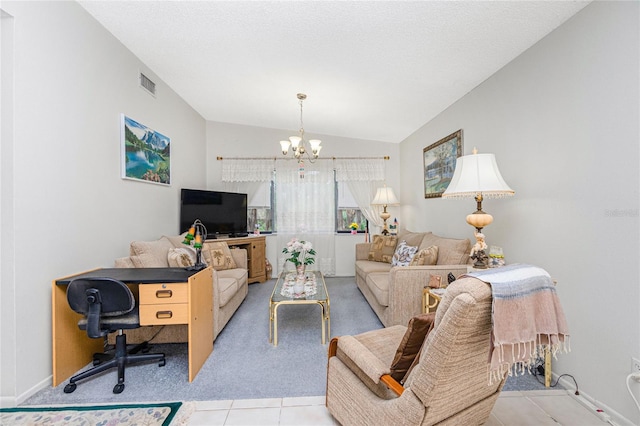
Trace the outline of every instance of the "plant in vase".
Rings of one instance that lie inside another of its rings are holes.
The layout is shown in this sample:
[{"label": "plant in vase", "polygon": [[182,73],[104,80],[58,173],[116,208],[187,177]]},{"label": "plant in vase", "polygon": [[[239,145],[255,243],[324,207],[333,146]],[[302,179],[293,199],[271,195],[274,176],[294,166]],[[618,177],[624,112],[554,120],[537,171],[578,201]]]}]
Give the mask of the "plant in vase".
[{"label": "plant in vase", "polygon": [[294,238],[288,242],[282,253],[288,254],[290,256],[285,260],[291,262],[295,265],[298,275],[303,275],[306,265],[312,265],[315,261],[314,257],[316,253],[310,242],[298,240],[297,238]]},{"label": "plant in vase", "polygon": [[353,222],[349,225],[350,230],[351,229],[351,234],[357,234],[357,229],[358,231],[359,225],[357,223]]}]

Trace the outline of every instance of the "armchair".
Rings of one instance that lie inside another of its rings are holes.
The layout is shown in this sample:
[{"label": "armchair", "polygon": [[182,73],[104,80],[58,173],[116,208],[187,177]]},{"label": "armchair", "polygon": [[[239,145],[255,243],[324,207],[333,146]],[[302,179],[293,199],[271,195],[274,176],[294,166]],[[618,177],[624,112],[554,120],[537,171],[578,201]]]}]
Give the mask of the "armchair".
[{"label": "armchair", "polygon": [[390,367],[397,348],[405,333],[406,327],[398,325],[353,336],[335,338],[330,344],[327,378],[326,404],[330,413],[343,425],[395,424],[412,425],[456,424],[481,424],[486,422],[507,376],[490,385],[487,365],[491,347],[491,289],[488,285],[474,278],[463,278],[454,282],[447,288],[436,314],[434,327],[424,342],[418,361],[405,377],[402,385],[389,376]]}]

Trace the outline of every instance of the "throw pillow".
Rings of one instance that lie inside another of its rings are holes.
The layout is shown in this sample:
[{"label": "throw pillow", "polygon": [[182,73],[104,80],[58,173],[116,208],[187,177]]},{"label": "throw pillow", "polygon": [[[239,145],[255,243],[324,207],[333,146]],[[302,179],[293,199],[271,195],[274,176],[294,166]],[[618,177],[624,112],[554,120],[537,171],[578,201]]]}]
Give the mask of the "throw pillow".
[{"label": "throw pillow", "polygon": [[438,246],[430,246],[430,247],[422,249],[416,253],[411,261],[410,266],[436,265],[438,257]]},{"label": "throw pillow", "polygon": [[146,268],[167,267],[168,263],[166,256],[162,260],[150,253],[143,253],[139,255],[135,255],[130,257],[132,263],[135,268]]},{"label": "throw pillow", "polygon": [[373,261],[381,262],[392,263],[393,253],[394,255],[397,243],[397,236],[392,236],[375,235],[373,238],[370,251],[368,256],[368,260]]},{"label": "throw pillow", "polygon": [[170,249],[174,247],[170,240],[164,237],[154,241],[134,241],[130,243],[130,256],[150,255],[156,257],[157,261],[165,267],[167,266],[167,256]]},{"label": "throw pillow", "polygon": [[215,270],[225,270],[238,268],[231,254],[231,252],[226,242],[206,242],[202,250],[203,260]]},{"label": "throw pillow", "polygon": [[195,253],[191,250],[185,247],[186,248],[174,248],[169,250],[168,257],[168,262],[170,267],[175,267],[184,268],[195,265]]},{"label": "throw pillow", "polygon": [[398,245],[393,256],[392,261],[392,266],[409,266],[417,250],[417,246],[409,246],[405,240],[402,240]]},{"label": "throw pillow", "polygon": [[430,313],[417,315],[410,319],[408,325],[407,329],[398,347],[390,368],[390,374],[395,380],[399,382],[404,379],[406,374],[413,363],[421,348],[423,343],[432,327],[435,319],[435,313]]}]

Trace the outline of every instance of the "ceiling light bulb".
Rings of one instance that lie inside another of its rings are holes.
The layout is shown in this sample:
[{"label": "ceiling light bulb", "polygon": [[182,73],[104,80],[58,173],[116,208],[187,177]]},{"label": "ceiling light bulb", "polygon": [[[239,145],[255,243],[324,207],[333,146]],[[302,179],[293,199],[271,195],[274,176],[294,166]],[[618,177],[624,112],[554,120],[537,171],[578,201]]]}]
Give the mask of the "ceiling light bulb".
[{"label": "ceiling light bulb", "polygon": [[296,136],[292,136],[288,138],[290,139],[291,144],[294,151],[297,150],[298,147],[302,139],[301,137]]},{"label": "ceiling light bulb", "polygon": [[286,155],[288,152],[291,142],[290,141],[282,140],[280,143],[283,155]]}]

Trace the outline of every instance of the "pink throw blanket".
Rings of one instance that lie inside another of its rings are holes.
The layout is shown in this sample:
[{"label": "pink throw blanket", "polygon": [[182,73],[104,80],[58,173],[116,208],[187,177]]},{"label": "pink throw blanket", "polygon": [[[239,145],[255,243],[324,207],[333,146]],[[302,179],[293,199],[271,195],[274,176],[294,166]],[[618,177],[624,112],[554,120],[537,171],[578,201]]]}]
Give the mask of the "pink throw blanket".
[{"label": "pink throw blanket", "polygon": [[503,378],[505,373],[524,373],[537,357],[543,357],[545,349],[549,348],[554,357],[560,352],[569,352],[569,335],[565,317],[552,280],[546,271],[536,266],[521,264],[515,264],[508,266],[467,274],[491,285],[493,297],[492,316],[492,347],[490,359],[490,383]]}]

